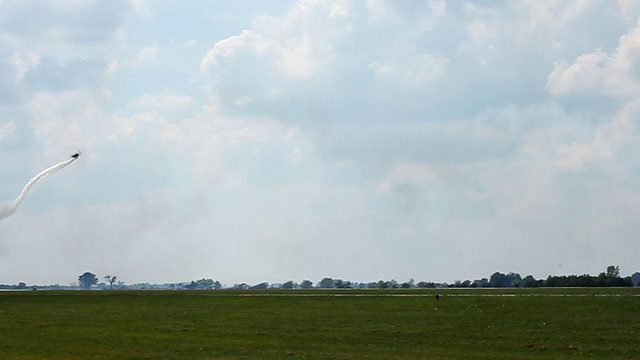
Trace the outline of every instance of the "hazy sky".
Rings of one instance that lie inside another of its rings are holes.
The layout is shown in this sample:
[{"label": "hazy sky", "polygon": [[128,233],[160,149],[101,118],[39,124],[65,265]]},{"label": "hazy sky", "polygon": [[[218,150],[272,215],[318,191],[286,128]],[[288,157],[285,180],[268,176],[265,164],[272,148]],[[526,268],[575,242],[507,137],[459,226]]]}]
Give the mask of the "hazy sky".
[{"label": "hazy sky", "polygon": [[0,201],[11,201],[33,175],[83,148],[81,159],[38,183],[13,216],[0,221],[0,283],[69,284],[85,271],[118,276],[123,282],[175,282],[207,277],[227,284],[313,280],[330,277],[356,281],[399,280],[451,281],[486,277],[497,271],[545,277],[550,274],[597,274],[615,263],[625,276],[638,270],[640,215],[640,2],[632,1],[242,1],[0,1]]}]

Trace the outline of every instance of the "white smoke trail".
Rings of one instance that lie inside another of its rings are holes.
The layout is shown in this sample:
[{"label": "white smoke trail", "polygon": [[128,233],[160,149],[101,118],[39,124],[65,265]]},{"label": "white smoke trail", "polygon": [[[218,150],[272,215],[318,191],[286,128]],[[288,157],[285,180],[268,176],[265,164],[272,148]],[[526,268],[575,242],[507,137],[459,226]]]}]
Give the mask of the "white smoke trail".
[{"label": "white smoke trail", "polygon": [[0,207],[0,219],[8,217],[15,213],[19,205],[24,199],[33,186],[42,178],[55,172],[65,167],[73,162],[77,160],[77,156],[73,156],[66,160],[52,166],[42,171],[33,177],[24,187],[21,192],[16,199],[11,202],[7,204],[2,204]]}]

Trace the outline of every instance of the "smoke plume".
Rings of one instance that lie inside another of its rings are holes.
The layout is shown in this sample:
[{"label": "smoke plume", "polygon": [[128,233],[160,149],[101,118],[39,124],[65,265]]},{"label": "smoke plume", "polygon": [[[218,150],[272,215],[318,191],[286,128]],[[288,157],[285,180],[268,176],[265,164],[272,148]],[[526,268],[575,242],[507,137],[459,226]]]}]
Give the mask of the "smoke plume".
[{"label": "smoke plume", "polygon": [[5,203],[0,206],[0,220],[4,218],[8,217],[15,213],[19,205],[24,199],[27,195],[31,189],[38,181],[44,177],[53,173],[65,167],[73,162],[78,159],[78,154],[74,154],[71,158],[56,164],[42,171],[29,180],[20,193],[17,198],[9,203]]}]

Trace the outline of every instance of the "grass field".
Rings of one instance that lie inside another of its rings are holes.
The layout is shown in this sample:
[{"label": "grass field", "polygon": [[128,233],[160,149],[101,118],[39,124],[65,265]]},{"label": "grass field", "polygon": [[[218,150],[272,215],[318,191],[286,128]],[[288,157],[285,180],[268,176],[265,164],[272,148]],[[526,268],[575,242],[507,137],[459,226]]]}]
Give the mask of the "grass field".
[{"label": "grass field", "polygon": [[0,291],[0,359],[80,359],[95,358],[140,359],[144,358],[243,359],[440,359],[463,358],[483,359],[640,358],[640,288],[617,288],[613,289],[438,289],[440,300],[434,298],[435,290],[413,289],[409,290],[213,291]]}]

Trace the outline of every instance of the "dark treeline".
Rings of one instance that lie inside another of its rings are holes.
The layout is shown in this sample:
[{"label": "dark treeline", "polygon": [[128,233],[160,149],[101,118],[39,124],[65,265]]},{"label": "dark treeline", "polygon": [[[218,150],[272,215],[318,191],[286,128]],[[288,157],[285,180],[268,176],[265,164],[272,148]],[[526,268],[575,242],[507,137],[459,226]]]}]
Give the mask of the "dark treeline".
[{"label": "dark treeline", "polygon": [[506,273],[495,272],[488,278],[461,281],[457,279],[453,284],[421,281],[417,282],[412,279],[401,283],[395,280],[382,280],[371,282],[355,282],[327,277],[315,283],[310,280],[304,280],[299,283],[290,280],[283,283],[273,283],[263,282],[256,284],[239,283],[230,286],[224,285],[219,281],[205,278],[188,282],[159,284],[141,283],[128,285],[121,281],[116,282],[117,276],[107,275],[103,277],[107,282],[98,282],[97,276],[87,271],[78,277],[78,283],[70,286],[52,285],[35,285],[29,286],[23,282],[16,285],[0,285],[0,290],[47,289],[88,289],[92,288],[103,289],[138,289],[201,290],[235,289],[242,290],[275,289],[383,289],[408,288],[508,288],[518,287],[522,288],[537,287],[615,287],[638,286],[640,282],[640,271],[630,276],[621,277],[619,267],[611,265],[603,272],[596,276],[586,274],[580,275],[551,275],[544,279],[536,279],[531,275],[524,277],[517,273],[511,272]]},{"label": "dark treeline", "polygon": [[640,273],[637,272],[630,276],[624,277],[620,277],[619,266],[609,266],[606,272],[602,272],[598,276],[594,276],[586,274],[580,275],[557,275],[549,276],[545,279],[536,279],[530,275],[523,278],[517,273],[512,272],[505,274],[498,272],[494,273],[489,279],[485,278],[471,282],[467,280],[463,282],[457,281],[448,287],[614,287],[637,286],[640,281]]}]

